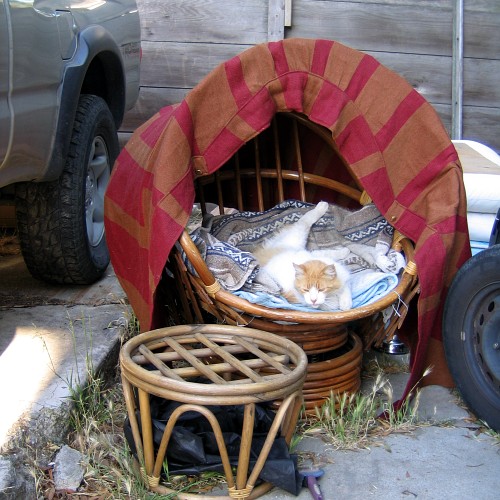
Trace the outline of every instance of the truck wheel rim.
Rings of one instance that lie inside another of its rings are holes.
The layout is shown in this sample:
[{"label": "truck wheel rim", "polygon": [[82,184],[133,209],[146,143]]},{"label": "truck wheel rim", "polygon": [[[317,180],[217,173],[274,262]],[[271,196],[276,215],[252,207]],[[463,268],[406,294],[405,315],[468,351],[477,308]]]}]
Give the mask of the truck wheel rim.
[{"label": "truck wheel rim", "polygon": [[96,247],[101,241],[104,235],[104,194],[110,178],[110,166],[108,153],[105,141],[99,136],[94,139],[89,158],[86,181],[85,204],[85,211],[87,234],[89,243],[92,247]]},{"label": "truck wheel rim", "polygon": [[475,296],[470,306],[467,316],[472,334],[469,339],[471,361],[475,364],[478,370],[482,373],[482,377],[491,390],[498,393],[500,390],[500,290],[497,283],[487,287]]}]

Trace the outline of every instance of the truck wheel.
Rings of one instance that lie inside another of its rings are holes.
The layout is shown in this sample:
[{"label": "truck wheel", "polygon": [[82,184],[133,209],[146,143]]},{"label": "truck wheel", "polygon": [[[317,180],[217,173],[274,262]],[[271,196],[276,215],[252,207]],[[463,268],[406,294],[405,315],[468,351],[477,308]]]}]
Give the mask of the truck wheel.
[{"label": "truck wheel", "polygon": [[21,248],[28,269],[35,278],[54,283],[79,284],[91,284],[101,277],[110,262],[104,231],[104,194],[109,181],[111,169],[119,151],[117,134],[112,115],[105,101],[95,95],[82,95],[79,101],[68,154],[63,172],[58,180],[46,183],[24,183],[19,185],[16,192],[16,208]]},{"label": "truck wheel", "polygon": [[483,420],[494,430],[500,431],[500,245],[496,245],[477,254],[463,265],[455,277],[449,291],[445,305],[443,320],[443,341],[448,365],[453,378],[464,400],[476,416]]}]

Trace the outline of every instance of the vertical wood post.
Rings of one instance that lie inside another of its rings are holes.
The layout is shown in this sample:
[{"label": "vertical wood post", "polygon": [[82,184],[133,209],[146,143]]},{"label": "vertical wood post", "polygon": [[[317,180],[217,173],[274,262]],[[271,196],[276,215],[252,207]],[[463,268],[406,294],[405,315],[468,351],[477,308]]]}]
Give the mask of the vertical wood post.
[{"label": "vertical wood post", "polygon": [[268,9],[268,41],[278,41],[284,39],[285,13],[285,0],[269,0]]},{"label": "vertical wood post", "polygon": [[292,0],[285,0],[284,13],[284,26],[287,27],[291,27],[292,25]]},{"label": "vertical wood post", "polygon": [[463,102],[463,25],[464,5],[463,0],[454,0],[453,9],[453,39],[452,62],[452,115],[451,138],[457,140],[462,138],[462,124]]}]

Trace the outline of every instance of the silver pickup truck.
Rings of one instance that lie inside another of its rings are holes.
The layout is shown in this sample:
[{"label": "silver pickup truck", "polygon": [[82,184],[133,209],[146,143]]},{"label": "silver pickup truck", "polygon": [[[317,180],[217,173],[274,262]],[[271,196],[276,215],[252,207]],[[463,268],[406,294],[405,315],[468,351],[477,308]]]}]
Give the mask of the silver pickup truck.
[{"label": "silver pickup truck", "polygon": [[117,131],[122,122],[124,113],[134,105],[138,97],[141,55],[139,14],[135,0],[0,0],[0,204],[14,201],[21,249],[28,268],[36,278],[55,283],[90,284],[102,276],[109,262],[103,224],[103,201],[112,166],[119,151]]}]

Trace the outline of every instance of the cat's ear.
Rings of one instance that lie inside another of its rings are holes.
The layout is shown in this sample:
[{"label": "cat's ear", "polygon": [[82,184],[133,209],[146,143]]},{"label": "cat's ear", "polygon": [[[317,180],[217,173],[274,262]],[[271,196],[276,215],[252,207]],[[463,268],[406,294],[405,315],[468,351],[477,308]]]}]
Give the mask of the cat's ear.
[{"label": "cat's ear", "polygon": [[300,264],[293,263],[293,265],[295,269],[295,273],[296,277],[302,276],[304,275],[306,270],[305,269],[304,265]]},{"label": "cat's ear", "polygon": [[337,272],[336,268],[334,264],[330,264],[326,266],[325,265],[324,273],[328,276],[332,278],[334,278],[337,276]]}]

